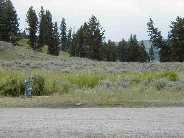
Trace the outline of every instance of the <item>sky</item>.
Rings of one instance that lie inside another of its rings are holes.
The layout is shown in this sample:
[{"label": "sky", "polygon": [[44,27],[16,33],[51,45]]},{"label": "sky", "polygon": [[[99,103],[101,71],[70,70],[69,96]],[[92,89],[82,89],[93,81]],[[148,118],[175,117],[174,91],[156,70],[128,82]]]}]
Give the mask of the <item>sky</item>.
[{"label": "sky", "polygon": [[166,38],[170,28],[169,26],[171,22],[175,20],[177,16],[183,16],[184,12],[184,0],[12,0],[13,3],[17,11],[18,15],[20,19],[20,28],[22,29],[26,27],[26,13],[29,7],[32,5],[38,14],[41,6],[42,6],[46,9],[50,10],[53,16],[53,20],[59,23],[63,17],[66,19],[68,27],[72,27],[75,32],[85,21],[88,21],[92,14],[97,17],[105,31],[106,40],[110,39],[115,41],[119,41],[123,38],[127,40],[131,34],[136,34],[139,40],[145,40],[149,39],[147,32],[147,28],[146,24],[149,20],[149,17],[153,19],[156,27],[157,27],[162,31],[162,35]]}]

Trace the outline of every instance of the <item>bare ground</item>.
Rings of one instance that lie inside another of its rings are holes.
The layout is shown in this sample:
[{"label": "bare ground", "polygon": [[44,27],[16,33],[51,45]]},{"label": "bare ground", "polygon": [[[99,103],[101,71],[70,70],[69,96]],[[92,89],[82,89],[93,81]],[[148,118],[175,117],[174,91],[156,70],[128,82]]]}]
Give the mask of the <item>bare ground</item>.
[{"label": "bare ground", "polygon": [[10,109],[2,108],[0,111],[0,137],[3,138],[33,138],[31,137],[38,138],[51,138],[99,138],[116,138],[132,137],[130,138],[139,137],[150,137],[154,138],[161,137],[184,137],[184,108],[124,108],[83,108],[49,109],[39,108],[35,109],[29,108],[20,108]]}]

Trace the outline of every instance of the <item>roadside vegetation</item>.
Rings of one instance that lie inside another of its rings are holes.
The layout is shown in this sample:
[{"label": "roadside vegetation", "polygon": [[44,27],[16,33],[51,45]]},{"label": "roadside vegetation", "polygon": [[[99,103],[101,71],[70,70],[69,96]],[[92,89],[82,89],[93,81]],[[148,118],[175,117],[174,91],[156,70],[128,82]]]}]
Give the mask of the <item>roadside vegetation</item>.
[{"label": "roadside vegetation", "polygon": [[113,73],[93,72],[82,72],[70,74],[66,73],[59,72],[41,71],[42,70],[33,71],[31,76],[33,91],[33,98],[24,98],[24,81],[27,77],[26,72],[14,71],[14,72],[1,69],[0,72],[0,92],[1,98],[0,107],[48,107],[83,106],[111,106],[134,107],[159,106],[165,106],[184,105],[184,88],[180,79],[177,73],[173,71],[168,71],[146,72],[142,73],[130,72]]}]

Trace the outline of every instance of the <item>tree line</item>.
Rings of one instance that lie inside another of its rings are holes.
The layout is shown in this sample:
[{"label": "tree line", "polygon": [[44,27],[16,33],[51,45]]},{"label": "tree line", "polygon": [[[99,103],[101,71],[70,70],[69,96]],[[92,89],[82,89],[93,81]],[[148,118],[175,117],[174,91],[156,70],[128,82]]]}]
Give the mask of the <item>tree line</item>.
[{"label": "tree line", "polygon": [[[126,62],[133,61],[142,62],[146,62],[148,57],[143,45],[144,44],[140,45],[137,40],[136,35],[131,35],[129,41],[127,42],[124,40],[118,44],[110,40],[107,42],[104,41],[104,31],[97,18],[93,14],[87,23],[86,21],[76,32],[72,32],[72,28],[68,30],[65,19],[63,18],[60,25],[59,29],[57,23],[58,22],[52,23],[52,17],[51,13],[47,10],[45,11],[42,6],[39,15],[39,20],[34,9],[30,7],[27,13],[27,21],[29,28],[29,32],[30,44],[34,50],[35,49],[45,46],[43,45],[48,45],[48,54],[59,55],[59,49],[70,53],[71,57],[72,56],[84,57],[96,60],[111,61],[117,61],[117,60]],[[38,30],[38,38],[36,35]],[[124,54],[128,54],[125,57]]]},{"label": "tree line", "polygon": [[29,38],[29,43],[33,50],[37,50],[45,46],[48,46],[48,54],[59,56],[60,50],[70,53],[71,56],[75,56],[88,58],[96,60],[109,61],[134,62],[149,62],[154,60],[154,53],[153,49],[160,49],[160,58],[161,62],[176,61],[184,61],[184,55],[183,57],[184,47],[184,18],[178,17],[175,21],[171,22],[170,31],[167,39],[164,39],[159,29],[155,27],[154,21],[152,19],[147,23],[148,31],[148,35],[152,44],[150,50],[147,52],[143,42],[138,42],[136,35],[131,35],[127,42],[124,38],[119,42],[115,42],[111,40],[105,41],[104,30],[99,21],[94,15],[86,22],[74,33],[71,28],[68,28],[66,22],[65,18],[62,18],[61,22],[58,26],[58,23],[53,21],[51,12],[41,7],[40,11],[38,15],[32,6],[28,9],[26,16],[26,21],[28,25],[27,30],[28,30],[28,34],[19,31],[19,20],[15,9],[11,1],[12,0],[0,0],[0,41],[6,41],[15,43],[18,37],[24,37]]},{"label": "tree line", "polygon": [[184,23],[184,18],[178,16],[175,21],[172,21],[170,27],[171,29],[168,34],[168,38],[166,39],[165,40],[161,34],[161,31],[157,30],[159,29],[154,26],[154,22],[151,18],[150,20],[147,24],[148,28],[148,32],[150,37],[150,39],[152,43],[152,47],[155,48],[160,49],[160,61],[163,62],[183,62],[184,60]]}]

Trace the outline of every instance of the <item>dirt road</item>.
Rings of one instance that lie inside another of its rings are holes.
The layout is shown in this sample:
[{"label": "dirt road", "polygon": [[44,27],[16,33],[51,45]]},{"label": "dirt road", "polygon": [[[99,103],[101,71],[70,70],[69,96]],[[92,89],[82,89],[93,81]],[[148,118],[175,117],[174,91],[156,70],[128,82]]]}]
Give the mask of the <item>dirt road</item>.
[{"label": "dirt road", "polygon": [[2,108],[0,111],[0,138],[7,138],[11,137],[22,138],[59,138],[95,138],[108,138],[139,137],[184,137],[184,108],[137,108],[139,109],[131,108],[79,108],[57,109],[45,109],[41,108],[37,109],[23,109],[19,108],[11,109]]}]

